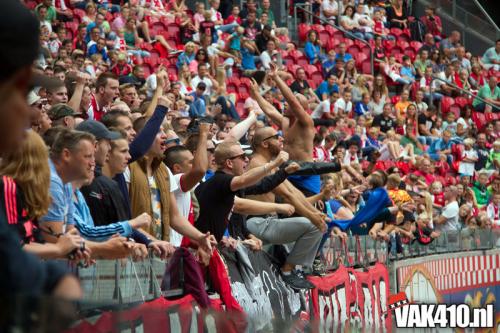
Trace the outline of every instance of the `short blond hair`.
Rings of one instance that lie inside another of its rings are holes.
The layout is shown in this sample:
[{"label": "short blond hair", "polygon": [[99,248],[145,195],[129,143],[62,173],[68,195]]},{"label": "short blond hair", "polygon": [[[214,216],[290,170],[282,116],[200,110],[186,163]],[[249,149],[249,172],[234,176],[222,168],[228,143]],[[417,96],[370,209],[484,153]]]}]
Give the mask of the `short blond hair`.
[{"label": "short blond hair", "polygon": [[228,139],[217,145],[214,152],[214,156],[215,162],[220,170],[222,168],[224,167],[224,163],[227,159],[232,157],[232,149],[234,146],[238,146],[239,144],[236,140]]}]

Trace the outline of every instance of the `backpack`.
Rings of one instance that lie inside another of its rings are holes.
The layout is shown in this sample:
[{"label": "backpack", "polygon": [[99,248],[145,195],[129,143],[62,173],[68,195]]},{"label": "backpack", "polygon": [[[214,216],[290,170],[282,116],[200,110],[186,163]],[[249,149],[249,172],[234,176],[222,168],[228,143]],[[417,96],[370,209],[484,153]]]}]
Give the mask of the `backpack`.
[{"label": "backpack", "polygon": [[411,40],[422,42],[424,41],[425,31],[425,27],[423,23],[418,19],[415,18],[415,20],[409,23],[409,27],[411,38]]}]

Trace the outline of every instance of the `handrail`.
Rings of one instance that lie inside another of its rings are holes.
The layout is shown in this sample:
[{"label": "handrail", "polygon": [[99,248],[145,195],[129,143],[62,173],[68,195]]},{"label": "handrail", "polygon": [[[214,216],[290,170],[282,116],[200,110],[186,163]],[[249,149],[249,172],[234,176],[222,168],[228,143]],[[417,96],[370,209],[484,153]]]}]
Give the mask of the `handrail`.
[{"label": "handrail", "polygon": [[297,9],[300,8],[304,12],[319,20],[319,21],[329,25],[349,36],[351,38],[359,41],[368,46],[370,51],[371,76],[374,75],[374,55],[373,50],[369,42],[365,40],[355,36],[343,28],[332,23],[328,20],[326,20],[314,14],[314,12],[308,10],[304,7],[308,4],[296,4],[294,8],[294,13],[295,27],[298,31],[297,16]]},{"label": "handrail", "polygon": [[475,4],[493,27],[494,27],[496,31],[496,33],[497,37],[500,32],[500,30],[499,28],[495,22],[483,7],[479,2],[478,0],[473,0],[473,1]]},{"label": "handrail", "polygon": [[442,78],[433,75],[432,78],[430,85],[430,96],[431,102],[433,99],[433,91],[432,87],[434,80],[437,80],[447,84],[448,85],[453,87],[453,88],[458,90],[468,95],[478,99],[484,103],[491,106],[495,108],[497,108],[497,106],[489,102],[488,102],[481,97],[477,95],[475,95],[471,92],[459,87],[455,84],[442,79]]}]

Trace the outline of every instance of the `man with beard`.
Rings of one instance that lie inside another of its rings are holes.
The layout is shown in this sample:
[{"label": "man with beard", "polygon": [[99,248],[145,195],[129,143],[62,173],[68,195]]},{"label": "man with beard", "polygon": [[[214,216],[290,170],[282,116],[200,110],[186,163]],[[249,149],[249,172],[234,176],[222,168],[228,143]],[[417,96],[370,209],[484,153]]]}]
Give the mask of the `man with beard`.
[{"label": "man with beard", "polygon": [[[323,216],[305,197],[302,193],[287,180],[268,193],[250,198],[264,202],[275,202],[276,195],[278,195],[293,206],[298,217],[281,219],[276,216],[248,216],[247,225],[248,230],[266,243],[277,244],[295,243],[282,269],[283,279],[293,287],[299,289],[312,287],[308,281],[302,278],[295,270],[297,265],[312,267],[325,228]],[[254,154],[249,165],[250,169],[264,165],[277,156],[283,149],[283,140],[276,130],[271,127],[265,127],[256,130],[253,143]]]}]

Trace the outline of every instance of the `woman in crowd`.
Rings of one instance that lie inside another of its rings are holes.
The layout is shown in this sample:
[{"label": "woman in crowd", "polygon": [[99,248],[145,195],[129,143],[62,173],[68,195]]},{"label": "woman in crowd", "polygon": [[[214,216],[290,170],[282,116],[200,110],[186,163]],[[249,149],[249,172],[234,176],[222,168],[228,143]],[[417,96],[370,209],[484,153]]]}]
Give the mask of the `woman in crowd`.
[{"label": "woman in crowd", "polygon": [[[27,136],[18,150],[3,158],[0,163],[0,174],[4,176],[0,177],[0,190],[2,194],[2,199],[6,201],[7,214],[9,225],[19,236],[25,250],[45,259],[67,258],[70,253],[79,251],[84,241],[75,230],[60,236],[55,243],[44,243],[42,235],[43,230],[39,228],[37,220],[47,214],[51,200],[49,191],[50,183],[50,175],[48,150],[40,136],[33,131],[26,131]],[[79,256],[81,259],[82,252]]]},{"label": "woman in crowd", "polygon": [[321,51],[321,41],[320,41],[316,31],[310,30],[307,36],[307,40],[305,44],[304,49],[305,54],[308,59],[310,64],[322,63],[325,59],[325,55]]}]

